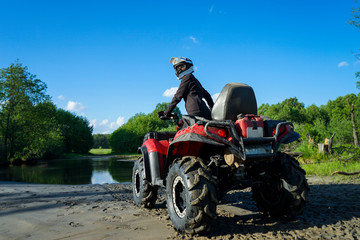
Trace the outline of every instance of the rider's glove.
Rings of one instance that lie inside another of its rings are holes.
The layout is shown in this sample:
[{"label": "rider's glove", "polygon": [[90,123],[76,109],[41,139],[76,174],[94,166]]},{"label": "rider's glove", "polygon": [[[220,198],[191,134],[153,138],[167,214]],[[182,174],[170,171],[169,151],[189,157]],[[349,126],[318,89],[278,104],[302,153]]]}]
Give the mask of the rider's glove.
[{"label": "rider's glove", "polygon": [[159,111],[158,114],[159,118],[160,117],[164,116],[164,111]]},{"label": "rider's glove", "polygon": [[165,111],[161,111],[157,113],[159,114],[158,115],[161,120],[166,120],[170,118],[163,112]]}]

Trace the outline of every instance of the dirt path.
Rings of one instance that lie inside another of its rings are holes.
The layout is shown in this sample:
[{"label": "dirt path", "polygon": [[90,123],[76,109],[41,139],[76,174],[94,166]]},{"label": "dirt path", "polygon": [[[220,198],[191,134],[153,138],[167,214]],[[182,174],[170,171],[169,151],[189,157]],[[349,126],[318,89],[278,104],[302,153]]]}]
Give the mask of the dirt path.
[{"label": "dirt path", "polygon": [[[167,215],[166,205],[163,196],[158,200],[156,209],[148,210],[138,208],[133,205],[132,198],[131,186],[122,184],[75,186],[53,185],[19,184],[0,183],[0,239],[164,239],[194,239],[194,237],[179,234],[173,230],[171,222]],[[259,214],[248,190],[238,191],[233,191],[226,195],[218,207],[218,217],[214,224],[213,230],[206,236],[196,236],[195,239],[360,239],[360,180],[344,183],[336,183],[327,178],[318,178],[310,177],[309,182],[311,186],[310,200],[303,215],[298,217],[293,222],[274,221]]]}]

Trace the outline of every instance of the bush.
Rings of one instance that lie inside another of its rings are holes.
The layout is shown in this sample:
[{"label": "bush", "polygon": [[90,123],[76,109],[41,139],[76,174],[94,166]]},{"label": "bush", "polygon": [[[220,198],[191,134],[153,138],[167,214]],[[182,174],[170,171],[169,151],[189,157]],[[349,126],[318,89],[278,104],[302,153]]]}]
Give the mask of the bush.
[{"label": "bush", "polygon": [[105,149],[109,148],[109,141],[110,135],[108,134],[94,134],[93,137],[94,141],[93,146],[93,148],[101,148]]},{"label": "bush", "polygon": [[58,108],[56,115],[56,119],[60,127],[61,134],[63,137],[65,152],[69,153],[73,152],[78,153],[88,153],[91,148],[92,148],[93,144],[92,128],[89,123],[89,121],[85,118],[74,114],[68,111],[63,110]]},{"label": "bush", "polygon": [[302,153],[301,158],[305,159],[303,160],[308,160],[313,158],[313,156],[317,153],[317,149],[311,144],[307,143],[305,143],[304,142],[294,150],[297,152],[301,152]]},{"label": "bush", "polygon": [[[160,120],[157,113],[160,111],[166,110],[168,103],[157,104],[155,110],[151,113],[146,115],[142,113],[137,114],[129,119],[127,123],[123,125],[112,133],[109,140],[110,147],[111,147],[113,152],[122,153],[132,153],[137,152],[138,148],[142,145],[144,136],[147,133],[151,131],[157,132],[158,131],[176,131],[176,124],[173,122]],[[174,111],[181,117],[180,110],[176,107]]]}]

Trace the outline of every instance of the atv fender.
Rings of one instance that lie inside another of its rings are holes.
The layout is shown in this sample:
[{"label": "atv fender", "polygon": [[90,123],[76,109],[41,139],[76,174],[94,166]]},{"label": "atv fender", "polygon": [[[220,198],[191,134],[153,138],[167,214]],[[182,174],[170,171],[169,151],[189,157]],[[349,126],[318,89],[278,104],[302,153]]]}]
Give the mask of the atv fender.
[{"label": "atv fender", "polygon": [[168,151],[166,162],[166,169],[168,169],[173,162],[176,157],[181,156],[193,156],[198,157],[203,147],[208,146],[224,147],[225,145],[214,140],[199,134],[193,133],[190,133],[192,132],[186,134],[178,136],[174,141],[173,140],[169,146]]},{"label": "atv fender", "polygon": [[164,166],[166,155],[167,149],[169,144],[167,140],[160,141],[153,139],[147,139],[143,144],[137,151],[143,155],[145,172],[145,177],[152,185],[157,186],[163,186],[164,174]]}]

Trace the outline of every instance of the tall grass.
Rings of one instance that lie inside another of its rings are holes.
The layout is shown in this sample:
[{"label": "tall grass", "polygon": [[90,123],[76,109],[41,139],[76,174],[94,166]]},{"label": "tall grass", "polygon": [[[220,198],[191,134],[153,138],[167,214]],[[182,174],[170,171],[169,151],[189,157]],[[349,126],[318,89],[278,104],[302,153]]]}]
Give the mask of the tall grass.
[{"label": "tall grass", "polygon": [[336,171],[349,172],[353,172],[360,171],[360,162],[355,161],[351,162],[347,162],[345,163],[338,161],[333,161],[331,162],[326,162],[307,164],[301,164],[301,167],[306,171],[308,175],[325,176],[329,176]]},{"label": "tall grass", "polygon": [[321,162],[328,161],[330,160],[330,156],[328,154],[322,153],[318,153],[318,149],[312,144],[304,143],[300,145],[293,151],[297,152],[301,152],[300,162],[308,163],[312,163],[316,162],[317,163]]},{"label": "tall grass", "polygon": [[[317,148],[315,145],[307,143],[302,143],[296,147],[295,152],[301,152],[301,155],[299,159],[302,168],[306,171],[307,175],[322,176],[330,176],[336,171],[350,173],[360,171],[360,161],[358,160],[360,155],[358,152],[360,149],[352,146],[343,145],[334,147],[333,150],[333,154],[331,155],[327,153],[319,153]],[[360,174],[350,176],[338,175],[337,174],[337,178],[355,178],[360,180]]]}]

